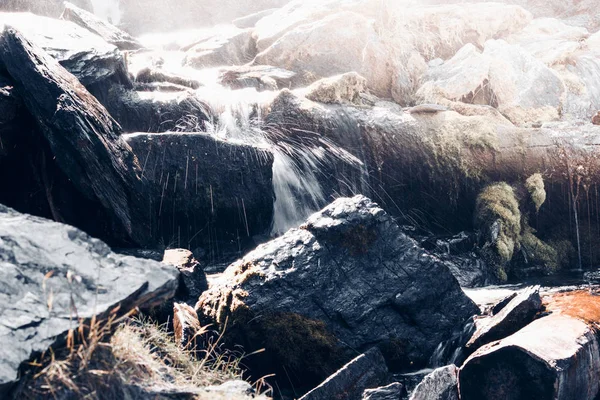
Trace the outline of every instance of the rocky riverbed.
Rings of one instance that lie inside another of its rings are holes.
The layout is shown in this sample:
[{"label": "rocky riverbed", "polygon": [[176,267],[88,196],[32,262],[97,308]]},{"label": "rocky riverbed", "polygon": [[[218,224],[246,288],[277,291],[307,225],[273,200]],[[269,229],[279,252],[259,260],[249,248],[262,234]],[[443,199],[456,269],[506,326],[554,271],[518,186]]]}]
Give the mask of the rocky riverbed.
[{"label": "rocky riverbed", "polygon": [[600,22],[593,1],[465,1],[298,0],[145,2],[8,0],[0,5],[0,344],[0,399],[260,399],[347,400],[596,399],[600,394],[600,352],[597,333],[600,321],[600,150]]}]

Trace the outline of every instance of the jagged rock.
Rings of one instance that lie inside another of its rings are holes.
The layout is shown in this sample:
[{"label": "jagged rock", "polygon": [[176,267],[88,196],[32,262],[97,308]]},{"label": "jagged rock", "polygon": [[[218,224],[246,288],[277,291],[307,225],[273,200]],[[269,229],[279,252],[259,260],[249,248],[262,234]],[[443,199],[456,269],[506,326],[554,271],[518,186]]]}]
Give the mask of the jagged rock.
[{"label": "jagged rock", "polygon": [[435,370],[424,378],[422,382],[416,387],[409,400],[459,400],[458,385],[458,368],[454,365],[450,365]]},{"label": "jagged rock", "polygon": [[[145,208],[140,206],[140,194],[137,186],[140,182],[137,174],[141,170],[136,158],[119,136],[121,128],[108,114],[105,108],[82,86],[78,80],[41,49],[31,43],[16,30],[7,27],[0,38],[0,61],[14,82],[19,95],[49,144],[49,150],[61,170],[88,200],[95,204],[93,209],[100,209],[108,215],[116,235],[124,235],[139,244],[147,243],[149,233],[146,225],[148,219]],[[98,221],[87,221],[92,225],[101,223]],[[87,210],[87,216],[93,215],[91,210]],[[74,224],[82,223],[77,219]],[[61,218],[54,212],[56,218]]]},{"label": "jagged rock", "polygon": [[534,286],[523,290],[493,317],[476,321],[477,329],[473,336],[469,341],[466,346],[472,350],[476,349],[490,342],[504,338],[516,332],[531,322],[535,316],[542,308],[542,301],[539,293],[540,287]]},{"label": "jagged rock", "polygon": [[7,155],[10,150],[13,146],[13,143],[18,135],[18,112],[22,107],[22,103],[16,94],[16,91],[12,82],[7,78],[1,75],[0,76],[0,156]]},{"label": "jagged rock", "polygon": [[180,284],[176,298],[183,301],[192,306],[195,306],[201,294],[208,289],[207,277],[199,262],[194,257],[191,251],[184,249],[171,249],[165,251],[162,262],[176,267],[180,273]]},{"label": "jagged rock", "polygon": [[115,46],[105,42],[102,38],[71,22],[24,13],[0,13],[0,31],[6,24],[20,31],[27,40],[40,47],[57,60],[65,68],[79,79],[86,86],[101,82],[109,78],[127,83],[128,80],[123,56]]},{"label": "jagged rock", "polygon": [[402,398],[405,393],[405,389],[403,385],[397,381],[386,386],[373,389],[366,389],[363,393],[362,400],[398,400]]},{"label": "jagged rock", "polygon": [[63,339],[68,330],[75,329],[79,320],[86,324],[95,315],[100,321],[112,313],[125,313],[136,307],[150,307],[161,303],[174,295],[178,280],[178,272],[157,262],[114,254],[103,242],[93,239],[76,228],[20,213],[0,205],[0,274],[3,285],[0,291],[0,308],[2,316],[0,324],[0,343],[3,349],[3,355],[0,360],[0,396],[4,394],[17,379],[19,366]]},{"label": "jagged rock", "polygon": [[259,247],[241,260],[231,265],[200,299],[197,308],[201,314],[220,325],[229,320],[228,331],[231,342],[245,345],[246,352],[265,347],[267,359],[260,362],[262,369],[272,370],[279,365],[306,384],[323,379],[350,357],[348,353],[378,344],[392,367],[401,369],[423,366],[441,341],[446,339],[470,317],[478,312],[477,306],[464,295],[457,282],[439,260],[420,249],[415,242],[404,234],[388,214],[364,196],[341,198],[313,216],[299,229],[292,229],[281,237]]},{"label": "jagged rock", "polygon": [[374,388],[384,383],[388,377],[388,370],[384,358],[379,349],[374,348],[361,355],[351,361],[334,374],[328,378],[318,386],[300,398],[300,400],[324,400],[328,399],[351,400],[361,400],[364,389]]},{"label": "jagged rock", "polygon": [[221,27],[213,32],[214,33],[200,41],[188,50],[184,63],[195,68],[202,68],[233,65],[242,65],[252,60],[256,54],[256,46],[250,29],[243,30],[233,27],[227,30]]},{"label": "jagged rock", "polygon": [[423,380],[429,374],[435,370],[429,368],[427,369],[419,370],[414,372],[402,374],[397,374],[393,375],[393,380],[397,381],[403,385],[406,390],[407,396],[403,397],[406,399],[413,393],[415,389]]},{"label": "jagged rock", "polygon": [[346,103],[355,104],[362,104],[360,94],[367,92],[367,83],[366,79],[354,72],[350,72],[345,74],[323,79],[316,82],[307,88],[306,98],[316,102],[331,104],[342,104]]},{"label": "jagged rock", "polygon": [[270,90],[276,90],[291,87],[291,81],[296,74],[290,71],[272,66],[255,65],[253,66],[244,66],[227,68],[222,70],[219,80],[221,85],[234,89],[242,89],[251,87],[255,88],[259,91]]},{"label": "jagged rock", "polygon": [[512,399],[553,399],[557,400],[578,399],[594,399],[599,392],[600,356],[597,339],[593,329],[583,321],[562,315],[551,315],[537,320],[509,337],[482,347],[471,356],[460,369],[459,376],[460,399],[464,400],[487,399],[491,400]]},{"label": "jagged rock", "polygon": [[226,250],[235,249],[236,254],[252,242],[252,236],[267,232],[272,216],[274,199],[272,181],[273,155],[267,149],[234,141],[226,141],[204,133],[138,133],[123,136],[143,166],[143,192],[147,201],[145,207],[151,212],[151,229],[154,245],[169,244],[173,247],[207,248],[214,257]]},{"label": "jagged rock", "polygon": [[144,47],[141,43],[130,35],[105,21],[97,17],[92,13],[82,9],[71,3],[65,1],[64,10],[61,19],[73,22],[78,25],[103,38],[106,42],[114,45],[121,50],[137,50]]},{"label": "jagged rock", "polygon": [[194,346],[195,335],[199,332],[201,328],[196,311],[190,305],[179,303],[175,303],[173,307],[173,329],[175,338],[175,342],[183,348],[189,348],[190,346]]},{"label": "jagged rock", "polygon": [[440,254],[438,256],[444,263],[454,276],[462,287],[470,288],[483,286],[490,282],[494,282],[493,278],[489,276],[488,268],[480,256],[475,253],[465,254],[467,255],[456,256]]},{"label": "jagged rock", "polygon": [[592,124],[596,125],[600,125],[600,112],[597,113],[597,114],[593,116],[592,120]]},{"label": "jagged rock", "polygon": [[190,90],[168,92],[154,91],[143,91],[131,90],[122,86],[117,85],[110,88],[107,93],[94,93],[107,109],[112,117],[119,123],[125,132],[148,132],[187,131],[191,132],[198,131],[204,131],[204,122],[209,119],[208,106],[203,102]]}]

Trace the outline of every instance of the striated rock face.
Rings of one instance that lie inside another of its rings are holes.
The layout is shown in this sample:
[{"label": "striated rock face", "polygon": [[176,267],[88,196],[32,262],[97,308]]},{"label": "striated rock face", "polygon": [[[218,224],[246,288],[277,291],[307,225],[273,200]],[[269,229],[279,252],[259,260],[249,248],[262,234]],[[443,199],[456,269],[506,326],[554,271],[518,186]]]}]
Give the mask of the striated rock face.
[{"label": "striated rock face", "polygon": [[0,30],[7,24],[19,30],[25,38],[40,47],[58,61],[65,68],[79,79],[86,86],[103,81],[115,75],[117,80],[127,81],[123,56],[115,46],[108,43],[100,37],[81,27],[72,22],[34,15],[27,13],[0,13]]},{"label": "striated rock face", "polygon": [[478,320],[476,331],[469,341],[466,346],[471,349],[474,350],[490,342],[504,338],[516,332],[531,322],[535,316],[542,308],[542,303],[539,292],[540,286],[526,288],[520,293],[496,314],[491,318],[482,320]]},{"label": "striated rock face", "polygon": [[231,265],[200,299],[197,308],[200,314],[222,326],[228,318],[228,336],[233,343],[243,344],[247,352],[266,347],[266,360],[260,365],[270,371],[274,364],[283,366],[292,375],[300,376],[304,384],[317,383],[332,373],[359,350],[378,344],[391,367],[397,369],[423,367],[438,344],[447,338],[479,309],[467,298],[450,272],[439,260],[420,249],[415,242],[404,234],[390,216],[365,196],[341,198],[309,218],[305,224],[266,244],[260,246],[241,260]]},{"label": "striated rock face", "polygon": [[103,242],[92,238],[72,227],[19,213],[0,205],[0,331],[0,344],[3,354],[0,360],[0,398],[17,379],[20,365],[63,339],[68,330],[77,328],[79,320],[85,323],[94,316],[102,319],[113,313],[125,313],[136,307],[150,307],[161,303],[175,294],[178,282],[178,271],[157,262],[114,254]]},{"label": "striated rock face", "polygon": [[[172,133],[154,134],[138,133],[123,136],[143,166],[143,191],[147,202],[144,206],[151,211],[151,230],[154,243],[189,248],[203,247],[215,256],[228,246],[237,252],[255,235],[268,231],[272,217],[274,197],[272,183],[272,172],[273,156],[267,149],[232,141],[222,140],[205,133]],[[222,241],[218,245],[214,241]]]},{"label": "striated rock face", "polygon": [[351,361],[334,374],[328,378],[321,384],[300,398],[300,400],[318,400],[331,399],[360,400],[363,392],[366,389],[376,387],[384,383],[388,378],[388,370],[380,350],[375,347]]},{"label": "striated rock face", "polygon": [[600,371],[600,355],[597,338],[594,330],[583,321],[566,316],[555,314],[535,321],[523,329],[504,339],[485,346],[478,350],[465,362],[459,373],[459,386],[462,400],[487,399],[491,400],[512,399],[553,399],[558,400],[595,398],[600,389],[598,378]]},{"label": "striated rock face", "polygon": [[416,387],[409,400],[459,400],[458,387],[458,368],[454,365],[450,365],[435,370],[424,378],[422,382]]},{"label": "striated rock face", "polygon": [[106,42],[114,45],[121,50],[137,50],[143,47],[137,40],[127,33],[97,17],[92,13],[82,9],[71,3],[65,1],[65,8],[61,17],[62,19],[73,22],[78,25],[103,38]]}]

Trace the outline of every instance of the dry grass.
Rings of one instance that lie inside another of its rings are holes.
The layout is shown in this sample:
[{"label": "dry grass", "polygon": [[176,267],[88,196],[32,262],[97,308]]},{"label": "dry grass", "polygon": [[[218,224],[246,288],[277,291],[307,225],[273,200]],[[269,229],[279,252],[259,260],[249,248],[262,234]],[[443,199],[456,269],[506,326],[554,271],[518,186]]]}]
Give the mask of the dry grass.
[{"label": "dry grass", "polygon": [[[222,384],[234,380],[242,380],[243,370],[241,364],[243,357],[241,353],[226,351],[220,348],[220,338],[210,333],[204,327],[194,342],[203,344],[199,350],[181,348],[174,340],[171,332],[147,319],[141,318],[118,320],[113,318],[101,323],[94,320],[87,326],[82,323],[81,328],[68,335],[66,346],[60,350],[50,351],[32,364],[30,369],[25,373],[13,397],[17,399],[74,399],[109,400],[148,395],[161,392],[196,393],[188,398],[201,399],[221,398],[215,393],[203,393],[203,388]],[[257,386],[265,385],[262,379]]]}]

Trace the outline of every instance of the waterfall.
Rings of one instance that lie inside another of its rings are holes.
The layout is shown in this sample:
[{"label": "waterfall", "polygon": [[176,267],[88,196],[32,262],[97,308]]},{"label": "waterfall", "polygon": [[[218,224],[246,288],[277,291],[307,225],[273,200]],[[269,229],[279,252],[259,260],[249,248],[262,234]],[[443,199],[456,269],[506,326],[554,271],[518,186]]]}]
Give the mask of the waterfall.
[{"label": "waterfall", "polygon": [[94,14],[101,18],[106,20],[111,23],[115,25],[119,25],[121,18],[121,12],[119,4],[119,0],[91,0],[94,10]]}]

